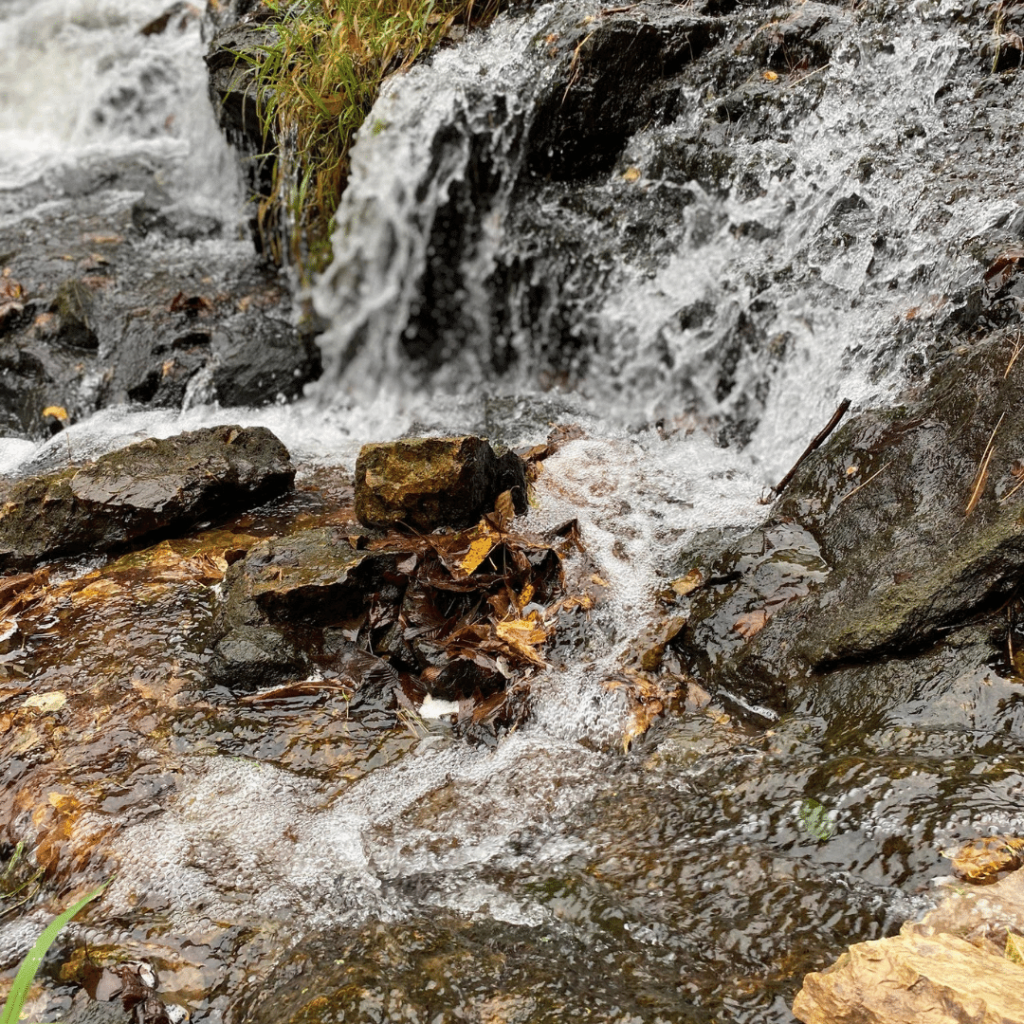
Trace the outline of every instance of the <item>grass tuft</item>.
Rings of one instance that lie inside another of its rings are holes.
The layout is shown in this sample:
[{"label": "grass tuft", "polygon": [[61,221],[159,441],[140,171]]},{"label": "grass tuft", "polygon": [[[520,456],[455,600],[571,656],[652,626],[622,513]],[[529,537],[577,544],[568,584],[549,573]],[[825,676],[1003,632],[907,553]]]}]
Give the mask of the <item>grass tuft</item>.
[{"label": "grass tuft", "polygon": [[[266,0],[265,40],[255,52],[238,54],[253,69],[264,140],[276,158],[271,194],[257,197],[259,229],[267,250],[279,262],[290,261],[305,276],[329,263],[332,221],[349,174],[348,156],[354,134],[367,116],[385,78],[408,68],[417,58],[443,41],[456,25],[473,26],[488,23],[503,5],[501,0]],[[281,238],[287,240],[290,252],[282,252]]]},{"label": "grass tuft", "polygon": [[25,1002],[32,984],[45,956],[66,924],[90,902],[102,894],[110,883],[111,879],[82,897],[68,908],[48,925],[21,964],[0,1015],[0,1024],[19,1024]]}]

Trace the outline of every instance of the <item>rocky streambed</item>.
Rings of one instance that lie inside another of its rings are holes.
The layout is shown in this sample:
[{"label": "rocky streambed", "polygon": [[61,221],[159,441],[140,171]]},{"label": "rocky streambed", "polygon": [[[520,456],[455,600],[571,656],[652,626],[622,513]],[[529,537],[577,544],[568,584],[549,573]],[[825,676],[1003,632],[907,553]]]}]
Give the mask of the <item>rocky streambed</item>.
[{"label": "rocky streambed", "polygon": [[[324,336],[293,328],[288,285],[258,259],[240,214],[198,195],[186,103],[175,107],[179,46],[200,81],[198,11],[153,4],[137,22],[86,2],[47,33],[18,5],[5,14],[23,51],[79,58],[98,39],[118,84],[89,98],[69,159],[4,171],[0,299],[5,478],[0,496],[0,959],[8,979],[47,919],[75,893],[115,877],[53,951],[29,1009],[39,1020],[224,1022],[425,1019],[781,1022],[891,1019],[909,1004],[869,1000],[902,976],[959,1012],[1017,1019],[1004,994],[1021,928],[1016,837],[1022,835],[1021,546],[1019,32],[1014,9],[891,4],[523,9],[390,83],[355,151],[330,269],[312,291]],[[477,440],[428,502],[382,511],[358,487],[395,484],[388,459],[358,458],[362,443],[405,438],[399,470],[453,435],[479,435],[521,454],[490,461]],[[854,407],[776,495],[775,485],[845,395]],[[986,836],[999,855],[975,871],[957,848]],[[921,970],[919,938],[950,959],[953,976]],[[219,3],[204,21],[211,34],[250,12]],[[982,953],[999,989],[964,993]],[[208,64],[216,93],[231,67],[221,38]],[[966,879],[934,910],[951,871]],[[457,501],[457,480],[489,481]],[[325,364],[317,396],[297,398]]]}]

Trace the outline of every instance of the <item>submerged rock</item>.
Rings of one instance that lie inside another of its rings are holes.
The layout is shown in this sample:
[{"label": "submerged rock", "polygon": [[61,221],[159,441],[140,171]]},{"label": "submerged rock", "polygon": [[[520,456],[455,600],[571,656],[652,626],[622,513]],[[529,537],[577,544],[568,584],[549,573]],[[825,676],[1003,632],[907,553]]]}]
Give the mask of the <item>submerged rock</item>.
[{"label": "submerged rock", "polygon": [[704,572],[707,581],[694,600],[690,621],[681,642],[697,675],[746,701],[782,711],[806,701],[821,703],[821,691],[846,684],[851,667],[913,656],[944,640],[973,618],[993,611],[1015,589],[1024,573],[1024,491],[1018,489],[1024,470],[1016,455],[1024,444],[1024,381],[1013,338],[997,336],[952,359],[934,375],[928,388],[905,396],[905,404],[893,410],[865,412],[849,422],[800,468],[765,525],[733,545]]},{"label": "submerged rock", "polygon": [[206,519],[219,519],[263,503],[291,488],[295,473],[284,445],[267,429],[222,426],[187,432],[164,440],[150,439],[110,453],[81,468],[72,467],[53,474],[25,479],[14,485],[0,511],[0,570],[23,568],[57,556],[106,551],[131,542],[190,527]]},{"label": "submerged rock", "polygon": [[498,456],[484,438],[469,436],[447,438],[416,438],[363,446],[356,463],[355,484],[356,515],[365,526],[386,528],[402,523],[427,532],[441,526],[465,527],[477,521],[484,512],[491,508],[501,493],[511,490],[516,512],[520,514],[526,511],[526,487],[523,463],[511,452]]},{"label": "submerged rock", "polygon": [[807,975],[793,1006],[794,1015],[805,1024],[894,1024],[908,1020],[920,1024],[1017,1024],[1024,1019],[1024,967],[1003,955],[1009,940],[1024,943],[1024,872],[1019,871],[986,890],[958,891],[918,923],[905,924],[897,937],[855,944],[824,972]]}]

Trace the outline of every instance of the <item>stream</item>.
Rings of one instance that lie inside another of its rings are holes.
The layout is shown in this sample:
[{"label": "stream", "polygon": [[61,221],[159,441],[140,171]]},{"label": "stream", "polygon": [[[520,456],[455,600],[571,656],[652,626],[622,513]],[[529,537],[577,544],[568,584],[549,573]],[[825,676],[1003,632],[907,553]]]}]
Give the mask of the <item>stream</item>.
[{"label": "stream", "polygon": [[[804,974],[828,966],[850,943],[887,936],[931,906],[957,841],[991,833],[1024,835],[1024,702],[1019,679],[976,664],[922,682],[913,698],[846,720],[798,708],[763,728],[732,705],[691,689],[624,751],[630,706],[611,680],[666,615],[658,597],[708,538],[737,536],[764,521],[766,496],[845,397],[858,409],[891,404],[953,345],[982,249],[1021,237],[1020,88],[1015,77],[996,90],[986,54],[965,74],[969,53],[992,33],[944,1],[858,6],[867,29],[848,30],[854,10],[817,4],[831,48],[792,88],[825,90],[757,114],[768,131],[725,119],[718,142],[734,162],[734,188],[650,170],[690,147],[728,83],[685,80],[672,116],[636,129],[594,173],[576,172],[552,140],[542,175],[525,140],[546,138],[540,113],[600,5],[585,0],[520,9],[390,82],[359,137],[334,239],[335,260],[305,296],[323,320],[321,380],[260,408],[211,401],[210,378],[197,372],[166,407],[102,400],[101,372],[81,375],[61,405],[84,411],[52,438],[8,425],[0,442],[0,471],[12,478],[101,454],[132,441],[220,423],[267,426],[286,444],[299,471],[293,496],[135,557],[65,559],[50,576],[66,599],[32,614],[16,644],[0,641],[0,839],[0,867],[22,840],[46,878],[25,905],[0,912],[0,966],[6,979],[68,895],[113,876],[108,892],[65,931],[25,1019],[94,1024],[126,1020],[119,1006],[86,998],[82,970],[62,967],[80,947],[154,964],[160,998],[199,1024],[353,1021],[569,1021],[794,1024],[790,1006]],[[492,743],[468,743],[443,718],[386,716],[328,689],[258,702],[205,681],[206,644],[220,594],[194,567],[208,553],[337,517],[361,444],[413,434],[478,433],[515,449],[539,444],[558,426],[580,429],[545,462],[524,527],[539,533],[575,518],[603,599],[554,640],[531,680],[531,719]],[[164,0],[4,0],[0,16],[0,271],[22,280],[32,260],[59,277],[62,250],[105,276],[138,273],[131,287],[210,296],[244,279],[275,317],[291,317],[291,284],[261,268],[249,235],[237,154],[222,140],[206,90],[210,18],[179,4],[164,30],[140,33],[171,6]],[[106,221],[121,223],[158,187],[164,215],[189,231],[154,228],[132,244],[140,255],[95,257]],[[995,171],[966,143],[985,128]],[[437,250],[452,222],[463,225],[459,249]],[[754,92],[775,81],[756,72],[736,85]],[[310,985],[326,993],[320,1008],[307,1006]],[[562,65],[547,53],[565,37]]]}]

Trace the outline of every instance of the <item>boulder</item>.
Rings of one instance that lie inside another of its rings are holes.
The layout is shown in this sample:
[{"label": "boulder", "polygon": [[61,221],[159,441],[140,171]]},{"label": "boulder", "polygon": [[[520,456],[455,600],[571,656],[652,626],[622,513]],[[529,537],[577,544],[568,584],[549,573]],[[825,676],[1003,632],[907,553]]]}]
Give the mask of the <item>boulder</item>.
[{"label": "boulder", "polygon": [[331,528],[317,528],[262,543],[253,548],[246,557],[230,567],[224,582],[225,601],[223,619],[231,628],[269,623],[324,627],[359,615],[385,582],[385,575],[393,573],[399,555],[357,551],[343,531]]},{"label": "boulder", "polygon": [[493,508],[496,499],[503,491],[511,491],[516,512],[520,514],[526,511],[526,489],[523,463],[513,452],[498,456],[485,439],[471,436],[440,438],[414,438],[363,446],[357,460],[355,478],[355,505],[357,518],[368,527],[386,528],[402,523],[424,532],[441,526],[464,527],[475,523],[483,513]]},{"label": "boulder", "polygon": [[794,1015],[805,1024],[1019,1024],[1024,1018],[1024,968],[1007,959],[983,951],[956,936],[942,933],[930,938],[902,933],[894,938],[856,944],[824,973],[808,975],[793,1007]]},{"label": "boulder", "polygon": [[1008,934],[1024,944],[1024,871],[1018,870],[995,884],[981,888],[956,889],[918,923],[906,923],[898,936],[854,945],[825,971],[808,975],[794,1003],[793,1014],[805,1024],[1018,1024],[1024,1019],[1024,967],[1005,956]]},{"label": "boulder", "polygon": [[0,511],[0,570],[20,569],[57,556],[101,552],[191,527],[204,520],[217,520],[263,503],[291,488],[295,473],[284,445],[267,429],[221,426],[184,433],[164,440],[149,439],[108,454],[87,465],[20,481],[11,488]]},{"label": "boulder", "polygon": [[705,585],[694,595],[689,624],[679,640],[697,676],[748,703],[780,712],[821,698],[821,691],[844,685],[851,666],[880,665],[927,651],[972,620],[996,610],[1024,576],[1024,488],[1018,489],[1024,470],[1016,455],[1024,444],[1024,369],[1016,360],[1013,339],[998,336],[951,357],[920,393],[908,393],[896,409],[866,411],[848,422],[800,468],[762,526],[700,566]]}]

